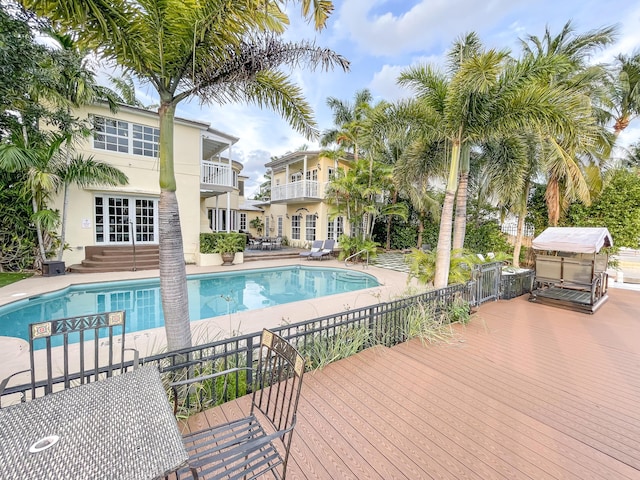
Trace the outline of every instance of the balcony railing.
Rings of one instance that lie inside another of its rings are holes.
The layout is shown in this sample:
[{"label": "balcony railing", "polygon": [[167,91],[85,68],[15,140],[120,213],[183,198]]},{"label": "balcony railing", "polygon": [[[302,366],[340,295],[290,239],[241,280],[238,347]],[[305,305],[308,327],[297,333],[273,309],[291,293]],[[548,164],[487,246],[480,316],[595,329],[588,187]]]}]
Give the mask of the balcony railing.
[{"label": "balcony railing", "polygon": [[217,186],[234,187],[233,180],[232,168],[227,164],[208,161],[201,161],[201,184]]},{"label": "balcony railing", "polygon": [[271,201],[284,200],[288,200],[302,198],[324,198],[326,183],[308,180],[301,180],[283,185],[279,185],[272,187],[271,196]]}]

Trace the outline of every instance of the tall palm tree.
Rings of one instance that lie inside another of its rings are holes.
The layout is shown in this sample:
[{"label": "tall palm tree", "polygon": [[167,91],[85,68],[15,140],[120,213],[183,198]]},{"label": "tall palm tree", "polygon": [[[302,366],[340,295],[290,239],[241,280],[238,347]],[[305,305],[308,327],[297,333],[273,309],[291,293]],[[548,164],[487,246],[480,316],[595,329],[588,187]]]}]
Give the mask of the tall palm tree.
[{"label": "tall palm tree", "polygon": [[534,180],[540,173],[540,139],[534,135],[522,133],[491,140],[482,144],[479,160],[487,174],[488,183],[485,187],[490,194],[496,197],[498,206],[517,217],[517,228],[513,256],[513,266],[518,268],[521,248],[524,234],[525,220],[527,213],[527,203]]},{"label": "tall palm tree", "polygon": [[[168,347],[171,351],[190,346],[191,342],[185,265],[174,172],[174,119],[176,107],[181,101],[196,96],[203,102],[221,104],[243,100],[274,109],[286,118],[295,129],[310,137],[317,134],[311,111],[300,90],[279,68],[284,65],[330,68],[336,65],[348,70],[348,61],[330,50],[318,48],[311,43],[286,43],[278,36],[286,29],[288,18],[281,7],[287,3],[282,0],[203,0],[199,2],[154,0],[136,1],[70,0],[63,2],[43,0],[20,0],[22,5],[49,19],[59,28],[72,32],[81,44],[94,49],[105,59],[116,62],[127,72],[152,85],[159,97],[159,181],[160,187],[159,216],[160,272],[162,298]],[[323,0],[301,0],[303,16],[311,20],[319,30],[323,27],[333,8],[332,2]]]},{"label": "tall palm tree", "polygon": [[[616,27],[610,26],[577,35],[571,23],[567,22],[556,36],[547,27],[542,38],[530,34],[520,41],[525,56],[538,58],[564,57],[567,61],[564,68],[549,73],[547,80],[554,85],[560,85],[582,96],[596,106],[591,113],[600,119],[604,114],[597,107],[603,100],[602,86],[606,79],[606,72],[602,65],[592,65],[588,63],[595,51],[610,44],[615,37]],[[547,138],[542,153],[545,157],[545,170],[547,174],[547,186],[545,197],[548,209],[550,225],[557,225],[563,211],[573,199],[589,203],[589,187],[585,177],[581,158],[599,159],[608,156],[612,144],[603,128],[598,137],[587,141],[574,136],[574,145],[569,145],[564,137]]]},{"label": "tall palm tree", "polygon": [[[456,197],[456,201],[452,247],[453,251],[462,252],[465,237],[466,227],[466,220],[468,185],[469,178],[471,145],[465,142],[461,147],[459,181]],[[463,36],[456,40],[447,55],[447,64],[450,75],[455,75],[464,60],[478,54],[482,51],[482,45],[479,38],[474,31]]]},{"label": "tall palm tree", "polygon": [[359,159],[360,149],[364,133],[365,123],[367,115],[372,108],[371,103],[373,98],[371,93],[367,88],[356,92],[352,103],[333,97],[327,98],[327,104],[332,111],[334,127],[323,132],[320,139],[321,146],[325,147],[333,143],[341,147],[346,151],[353,153],[355,162]]},{"label": "tall palm tree", "polygon": [[621,54],[616,57],[616,61],[609,84],[612,105],[611,106],[614,123],[614,132],[615,138],[628,127],[629,123],[640,115],[640,51],[636,51],[631,55],[625,55]]},{"label": "tall palm tree", "polygon": [[457,189],[461,152],[464,144],[471,144],[506,135],[514,131],[528,131],[533,127],[542,132],[563,132],[566,137],[573,137],[580,123],[587,129],[591,120],[589,106],[581,97],[562,87],[550,84],[547,80],[549,73],[563,67],[566,62],[562,57],[529,58],[518,61],[511,60],[506,51],[487,50],[471,56],[462,61],[454,75],[448,76],[429,66],[412,67],[401,74],[398,80],[400,84],[412,87],[433,118],[425,127],[434,139],[446,140],[450,148],[449,167],[440,224],[434,285],[438,288],[446,286],[450,261],[454,201]]}]

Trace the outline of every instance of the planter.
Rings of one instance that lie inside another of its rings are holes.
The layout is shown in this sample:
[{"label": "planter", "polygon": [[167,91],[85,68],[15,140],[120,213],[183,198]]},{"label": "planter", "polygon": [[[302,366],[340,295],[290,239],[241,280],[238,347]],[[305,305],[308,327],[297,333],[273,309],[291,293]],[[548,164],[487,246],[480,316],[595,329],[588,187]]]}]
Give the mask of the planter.
[{"label": "planter", "polygon": [[220,254],[223,264],[221,265],[232,265],[234,260],[235,254],[230,252]]},{"label": "planter", "polygon": [[61,275],[65,275],[65,262],[52,260],[46,260],[48,261],[43,261],[42,266],[42,277],[48,277]]},{"label": "planter", "polygon": [[531,292],[533,281],[536,273],[532,270],[524,270],[513,273],[503,271],[501,277],[500,294],[500,298],[505,300],[512,299]]},{"label": "planter", "polygon": [[[196,264],[199,266],[220,266],[224,264],[221,254],[214,253],[208,254],[196,253]],[[234,264],[243,264],[243,252],[239,252],[234,254],[233,253],[232,262]]]}]

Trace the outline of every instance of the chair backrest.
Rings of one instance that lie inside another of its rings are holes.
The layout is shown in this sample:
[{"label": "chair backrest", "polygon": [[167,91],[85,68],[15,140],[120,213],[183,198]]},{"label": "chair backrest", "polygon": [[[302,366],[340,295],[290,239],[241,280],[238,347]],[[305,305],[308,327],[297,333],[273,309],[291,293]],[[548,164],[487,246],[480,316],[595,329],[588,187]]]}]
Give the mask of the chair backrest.
[{"label": "chair backrest", "polygon": [[[114,311],[66,318],[30,324],[29,332],[32,396],[36,397],[36,388],[44,386],[45,394],[52,393],[53,385],[64,383],[64,389],[71,387],[71,382],[88,383],[104,377],[110,377],[115,373],[122,373],[124,368],[125,334],[126,315],[124,311]],[[44,359],[40,351],[44,350]]]},{"label": "chair backrest", "polygon": [[[257,385],[254,389],[252,397],[252,414],[255,409],[259,410],[270,423],[274,431],[279,431],[289,429],[295,425],[297,409],[305,366],[304,358],[300,354],[291,344],[278,335],[264,328],[261,339],[261,353],[256,378]],[[285,467],[293,430],[289,430],[282,438],[286,451],[284,462]]]},{"label": "chair backrest", "polygon": [[328,252],[332,252],[335,245],[335,240],[333,239],[329,239],[324,242],[323,251]]},{"label": "chair backrest", "polygon": [[311,251],[316,251],[316,252],[321,250],[323,246],[324,242],[321,240],[314,240],[311,247]]}]

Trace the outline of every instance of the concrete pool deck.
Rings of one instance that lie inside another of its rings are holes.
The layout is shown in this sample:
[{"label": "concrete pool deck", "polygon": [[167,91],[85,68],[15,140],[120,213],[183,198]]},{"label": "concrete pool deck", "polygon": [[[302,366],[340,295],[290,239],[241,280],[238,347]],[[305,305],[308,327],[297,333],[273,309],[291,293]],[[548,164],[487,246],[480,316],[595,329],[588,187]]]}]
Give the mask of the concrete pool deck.
[{"label": "concrete pool deck", "polygon": [[[344,263],[336,260],[310,261],[303,259],[286,259],[254,261],[238,265],[202,267],[187,264],[187,275],[240,271],[254,269],[299,265],[315,268],[339,268],[367,273],[377,278],[380,285],[376,287],[254,310],[210,318],[191,322],[193,344],[201,344],[236,335],[256,332],[265,327],[273,327],[310,319],[395,299],[407,291],[407,274],[371,265],[365,269],[360,265],[345,267]],[[36,295],[56,291],[72,285],[151,278],[158,278],[159,270],[81,274],[69,274],[52,277],[31,277],[0,288],[0,306]],[[0,380],[15,372],[29,368],[28,342],[10,337],[0,337]],[[166,348],[164,327],[129,333],[125,339],[127,348],[136,348],[142,357],[163,352]]]}]

